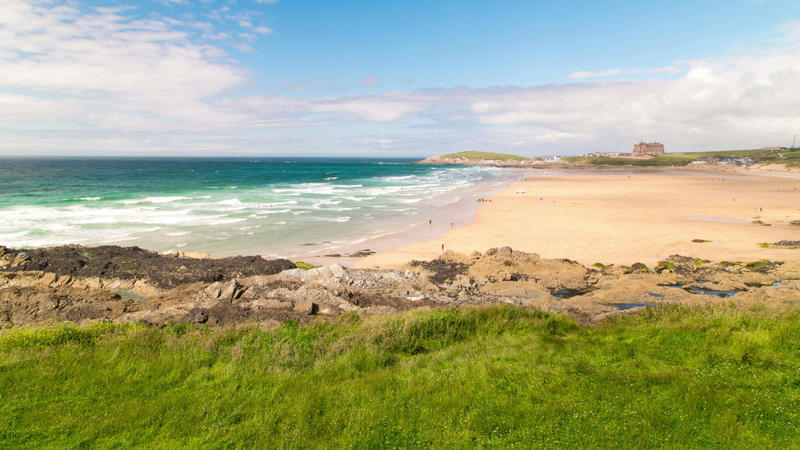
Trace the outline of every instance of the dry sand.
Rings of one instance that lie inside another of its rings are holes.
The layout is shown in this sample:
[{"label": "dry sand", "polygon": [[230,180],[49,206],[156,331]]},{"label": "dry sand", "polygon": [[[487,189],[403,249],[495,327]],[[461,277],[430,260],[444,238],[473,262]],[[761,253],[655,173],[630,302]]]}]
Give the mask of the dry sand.
[{"label": "dry sand", "polygon": [[[535,253],[547,258],[568,258],[585,264],[602,263],[629,264],[640,262],[650,265],[673,254],[701,257],[712,261],[800,260],[800,249],[760,248],[758,243],[800,239],[800,226],[788,224],[793,220],[800,220],[800,177],[773,177],[690,171],[656,171],[628,173],[584,173],[560,176],[534,176],[493,196],[492,201],[480,204],[474,223],[451,230],[442,238],[409,244],[365,258],[356,267],[394,267],[415,259],[431,259],[440,256],[443,243],[446,249],[466,253],[504,246]],[[692,239],[707,239],[708,243],[692,243]],[[752,224],[757,219],[773,226]]]}]

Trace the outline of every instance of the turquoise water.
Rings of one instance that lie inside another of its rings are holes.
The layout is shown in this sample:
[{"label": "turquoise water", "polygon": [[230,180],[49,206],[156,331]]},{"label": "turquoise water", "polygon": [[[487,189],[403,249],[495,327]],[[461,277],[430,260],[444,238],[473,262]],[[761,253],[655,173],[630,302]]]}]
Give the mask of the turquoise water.
[{"label": "turquoise water", "polygon": [[405,160],[278,158],[217,159],[206,158],[110,159],[78,158],[44,159],[0,159],[0,244],[12,247],[37,247],[74,243],[88,245],[136,245],[161,251],[196,251],[219,255],[251,252],[284,256],[331,252],[427,223],[434,218],[441,223],[443,211],[520,176],[518,171],[487,167],[426,166],[410,164]]}]

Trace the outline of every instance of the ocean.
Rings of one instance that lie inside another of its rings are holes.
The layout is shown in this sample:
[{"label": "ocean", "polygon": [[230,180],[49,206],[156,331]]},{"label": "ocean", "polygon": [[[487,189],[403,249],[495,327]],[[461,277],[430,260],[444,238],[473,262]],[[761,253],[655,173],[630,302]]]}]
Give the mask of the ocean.
[{"label": "ocean", "polygon": [[477,166],[432,166],[411,164],[405,159],[282,158],[0,158],[0,245],[11,247],[40,247],[66,244],[139,246],[163,252],[203,252],[215,256],[250,254],[293,257],[332,254],[367,248],[374,250],[412,240],[431,238],[472,220],[477,197],[486,196],[522,176],[520,170]]}]

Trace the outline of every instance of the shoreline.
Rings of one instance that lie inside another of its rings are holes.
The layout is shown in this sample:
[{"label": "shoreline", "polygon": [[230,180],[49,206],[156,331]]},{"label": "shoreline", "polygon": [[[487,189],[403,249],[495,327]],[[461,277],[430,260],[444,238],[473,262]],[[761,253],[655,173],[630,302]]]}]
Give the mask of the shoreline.
[{"label": "shoreline", "polygon": [[483,183],[455,192],[457,199],[443,205],[433,206],[418,215],[419,220],[400,229],[381,230],[377,236],[369,237],[359,242],[343,244],[324,253],[335,253],[341,256],[330,257],[317,250],[305,254],[281,255],[289,258],[293,258],[318,265],[340,264],[345,267],[358,266],[365,257],[357,256],[346,256],[367,250],[376,254],[385,253],[402,246],[428,240],[439,239],[454,229],[473,223],[481,205],[475,198],[480,197],[489,198],[514,185],[525,178],[523,173],[509,172],[508,178],[501,182]]},{"label": "shoreline", "polygon": [[[216,257],[255,253],[272,256],[304,257],[361,250],[374,239],[397,234],[429,220],[430,211],[438,212],[461,196],[488,195],[490,188],[513,177],[515,170],[484,167],[425,167],[391,160],[313,158],[304,161],[254,160],[211,163],[204,160],[142,160],[132,163],[103,159],[87,165],[61,161],[46,163],[28,159],[5,167],[11,173],[36,173],[31,178],[7,178],[16,187],[13,194],[0,203],[0,244],[16,248],[41,248],[68,244],[93,245],[134,245],[163,252],[210,255]],[[453,221],[463,208],[434,222]],[[39,189],[40,185],[51,179],[49,189]]]},{"label": "shoreline", "polygon": [[[758,244],[800,239],[800,226],[788,224],[793,220],[800,220],[800,209],[793,206],[800,195],[800,174],[742,170],[738,168],[685,168],[663,167],[607,171],[599,170],[589,173],[584,170],[551,177],[535,174],[494,194],[490,202],[480,204],[473,221],[434,239],[415,242],[369,256],[353,265],[360,268],[394,268],[411,261],[437,258],[442,253],[441,244],[445,243],[445,249],[467,254],[493,247],[509,246],[549,258],[568,258],[589,265],[596,263],[631,264],[638,262],[652,264],[673,254],[691,254],[717,261],[750,259],[800,260],[800,252],[790,249],[760,248]],[[658,186],[667,190],[649,195],[639,192],[627,196],[620,190],[626,183],[633,189]],[[653,234],[635,232],[638,225],[651,227]],[[601,210],[609,208],[619,214],[604,216]],[[769,186],[752,192],[751,183]],[[519,222],[520,230],[501,225]],[[694,199],[687,195],[698,192],[707,194]],[[603,195],[612,195],[615,201],[598,199]],[[757,219],[771,226],[753,224]],[[670,203],[664,207],[656,206],[660,202]],[[525,211],[520,202],[534,211]],[[624,202],[634,202],[626,209]],[[671,206],[678,210],[670,215]],[[541,207],[549,203],[549,210]],[[696,239],[712,241],[700,243]]]}]

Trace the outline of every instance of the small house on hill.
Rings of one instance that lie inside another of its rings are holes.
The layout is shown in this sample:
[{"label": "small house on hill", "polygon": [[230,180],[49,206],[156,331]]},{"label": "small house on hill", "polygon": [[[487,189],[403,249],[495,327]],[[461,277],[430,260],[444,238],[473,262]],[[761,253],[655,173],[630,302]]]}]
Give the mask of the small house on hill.
[{"label": "small house on hill", "polygon": [[641,142],[634,145],[632,154],[636,156],[653,155],[662,155],[665,153],[664,149],[664,145],[658,142],[644,143],[646,142]]}]

